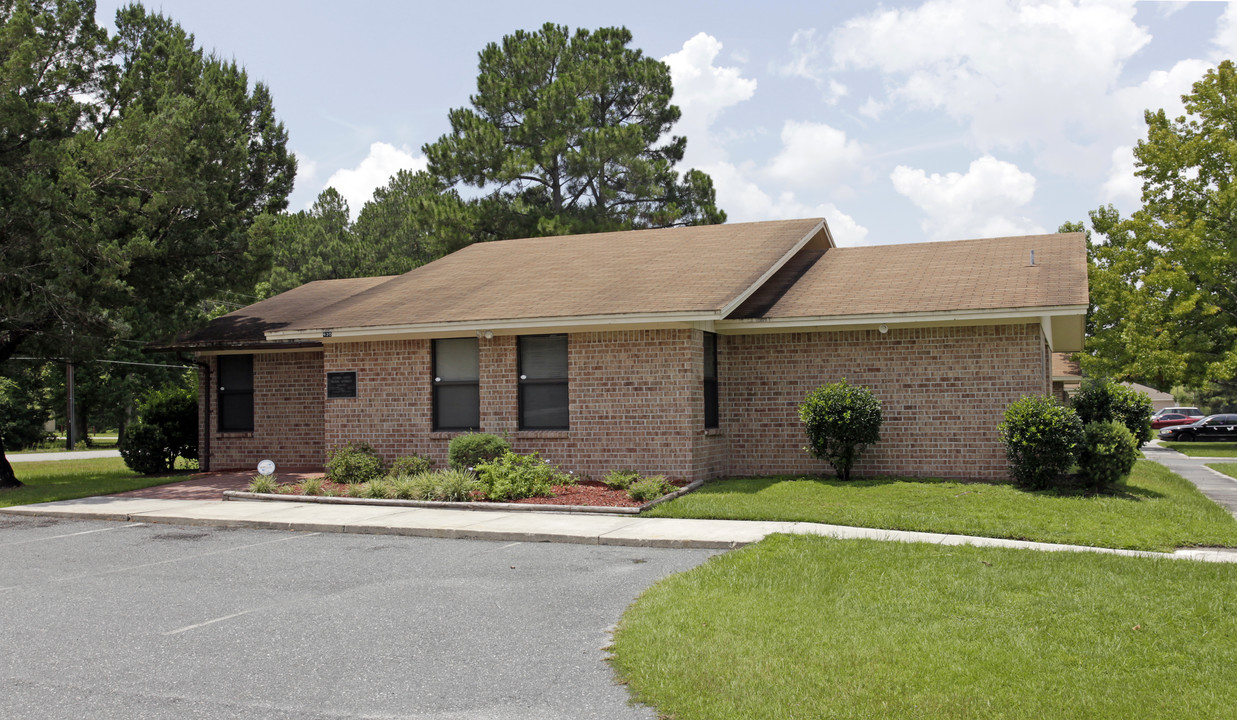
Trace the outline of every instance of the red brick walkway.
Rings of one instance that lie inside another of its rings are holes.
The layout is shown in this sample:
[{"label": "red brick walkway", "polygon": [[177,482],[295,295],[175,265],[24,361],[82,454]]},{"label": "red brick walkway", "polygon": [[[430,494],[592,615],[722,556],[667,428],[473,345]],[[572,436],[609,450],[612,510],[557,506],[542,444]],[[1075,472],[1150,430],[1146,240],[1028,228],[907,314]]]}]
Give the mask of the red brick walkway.
[{"label": "red brick walkway", "polygon": [[[223,490],[245,490],[255,473],[247,472],[215,472],[195,474],[189,479],[183,481],[115,494],[121,497],[132,497],[185,500],[217,500],[222,498]],[[309,477],[322,476],[321,472],[281,472],[277,472],[277,479],[282,482],[295,482]]]}]

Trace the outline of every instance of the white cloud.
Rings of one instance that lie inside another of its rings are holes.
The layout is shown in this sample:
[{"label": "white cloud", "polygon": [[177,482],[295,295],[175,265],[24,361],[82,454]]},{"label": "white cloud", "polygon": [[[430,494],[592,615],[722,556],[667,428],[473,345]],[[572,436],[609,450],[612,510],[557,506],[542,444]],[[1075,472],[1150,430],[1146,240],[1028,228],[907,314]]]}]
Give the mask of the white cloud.
[{"label": "white cloud", "polygon": [[830,36],[833,61],[837,67],[878,70],[884,74],[892,97],[917,108],[941,110],[969,126],[974,139],[982,148],[1056,145],[1067,131],[1081,126],[1093,135],[1107,129],[1108,99],[1127,60],[1151,40],[1149,33],[1134,22],[1134,2],[1076,3],[1059,0],[1044,2],[993,2],[989,0],[929,0],[915,9],[877,11],[848,21]]},{"label": "white cloud", "polygon": [[1237,58],[1237,5],[1228,4],[1217,24],[1217,30],[1212,42],[1216,47],[1211,58],[1217,61]]},{"label": "white cloud", "polygon": [[778,73],[785,76],[798,77],[811,80],[818,83],[825,77],[825,53],[821,43],[817,37],[817,31],[813,28],[796,30],[791,37],[789,52],[790,60],[775,68]]},{"label": "white cloud", "polygon": [[1112,163],[1108,178],[1101,187],[1101,198],[1106,203],[1112,203],[1120,208],[1128,209],[1136,207],[1141,198],[1141,181],[1135,174],[1135,160],[1132,146],[1120,146],[1112,151]]},{"label": "white cloud", "polygon": [[700,168],[713,177],[719,206],[725,208],[730,222],[739,222],[814,217],[825,217],[838,244],[850,246],[867,244],[868,230],[831,203],[810,204],[799,200],[793,192],[785,191],[774,197],[763,190],[748,178],[748,172],[732,164],[723,162]]},{"label": "white cloud", "polygon": [[1019,214],[1019,209],[1030,202],[1035,192],[1036,180],[1034,176],[1020,170],[1012,164],[987,155],[972,162],[966,173],[928,174],[923,170],[899,165],[890,176],[895,190],[906,197],[927,215],[920,227],[933,239],[938,240],[1044,233],[1044,229],[1032,220]]},{"label": "white cloud", "polygon": [[724,45],[718,40],[702,31],[685,42],[680,51],[663,57],[662,61],[669,65],[674,91],[674,100],[683,113],[673,132],[688,137],[688,156],[684,162],[703,163],[722,159],[724,155],[710,134],[710,127],[724,109],[749,99],[755,94],[757,80],[742,77],[738,68],[717,66],[713,64]]},{"label": "white cloud", "polygon": [[769,164],[764,172],[769,177],[794,186],[820,188],[833,186],[847,181],[857,172],[863,157],[863,149],[856,140],[847,138],[846,133],[825,124],[805,122],[786,121],[781,134],[782,150]]},{"label": "white cloud", "polygon": [[887,108],[887,105],[878,101],[870,95],[859,109],[859,113],[873,120],[878,120]]},{"label": "white cloud", "polygon": [[352,217],[355,218],[364,204],[371,200],[375,189],[386,184],[393,175],[404,169],[415,171],[424,170],[428,165],[427,159],[420,155],[414,156],[407,146],[400,148],[381,142],[374,142],[370,147],[369,153],[356,168],[338,170],[329,177],[324,187],[333,187],[347,200]]}]

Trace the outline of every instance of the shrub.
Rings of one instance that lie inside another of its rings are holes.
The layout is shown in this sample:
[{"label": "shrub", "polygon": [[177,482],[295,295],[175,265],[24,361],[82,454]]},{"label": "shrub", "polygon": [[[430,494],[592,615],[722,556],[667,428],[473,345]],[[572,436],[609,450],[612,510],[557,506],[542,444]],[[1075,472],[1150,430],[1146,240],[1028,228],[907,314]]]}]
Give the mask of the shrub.
[{"label": "shrub", "polygon": [[388,475],[393,478],[403,476],[413,476],[430,470],[434,464],[434,460],[428,457],[416,454],[398,457],[391,465],[388,471]]},{"label": "shrub", "polygon": [[275,493],[279,490],[279,485],[273,476],[259,475],[253,475],[248,486],[248,491],[252,493]]},{"label": "shrub", "polygon": [[308,478],[302,481],[301,486],[301,494],[308,496],[313,496],[322,495],[323,491],[323,478]]},{"label": "shrub", "polygon": [[40,377],[34,372],[27,369],[17,371],[17,378],[0,377],[0,437],[6,449],[13,450],[36,446],[55,437],[44,429],[44,424],[51,416],[47,394]]},{"label": "shrub", "polygon": [[640,474],[632,470],[611,470],[601,481],[610,488],[616,490],[627,490],[632,484],[640,479]]},{"label": "shrub", "polygon": [[1043,489],[1051,486],[1072,466],[1083,438],[1083,425],[1076,412],[1047,397],[1031,396],[1015,401],[1005,410],[1003,422],[999,426],[999,433],[1010,464],[1009,473],[1017,484],[1032,489]]},{"label": "shrub", "polygon": [[166,438],[162,430],[157,426],[136,422],[126,428],[125,438],[120,447],[120,453],[127,467],[135,472],[143,474],[152,474],[169,471],[174,467],[175,456],[170,454]]},{"label": "shrub", "polygon": [[552,486],[574,484],[574,479],[569,475],[563,473],[547,461],[542,460],[536,452],[526,455],[521,455],[508,451],[496,459],[476,465],[476,472],[483,491],[488,499],[495,501],[513,500],[529,497],[544,497],[552,495]]},{"label": "shrub", "polygon": [[448,451],[449,467],[455,469],[475,468],[481,464],[499,458],[505,453],[511,451],[511,446],[507,441],[496,435],[485,433],[468,433],[451,438]]},{"label": "shrub", "polygon": [[1077,461],[1080,475],[1084,483],[1092,489],[1100,489],[1118,482],[1130,473],[1138,456],[1136,440],[1124,424],[1114,421],[1088,423],[1085,427],[1083,443]]},{"label": "shrub", "polygon": [[809,445],[806,450],[816,458],[828,461],[842,480],[849,480],[853,464],[865,447],[878,441],[882,420],[881,403],[868,388],[852,385],[844,380],[819,387],[810,393],[799,407],[800,420],[804,423]]},{"label": "shrub", "polygon": [[363,483],[380,478],[383,474],[383,464],[381,459],[369,444],[356,442],[335,448],[330,451],[326,465],[327,474],[333,481],[351,485]]},{"label": "shrub", "polygon": [[662,476],[651,476],[634,481],[628,489],[628,495],[632,500],[647,502],[661,497],[678,489]]},{"label": "shrub", "polygon": [[142,423],[158,427],[163,432],[170,458],[166,469],[173,469],[176,456],[195,461],[198,457],[198,403],[196,394],[192,389],[184,387],[170,387],[147,392],[138,403],[138,417]]},{"label": "shrub", "polygon": [[1107,379],[1086,379],[1070,402],[1084,424],[1113,421],[1123,424],[1131,433],[1138,448],[1149,442],[1153,436],[1150,417],[1154,411],[1151,400],[1146,394]]}]

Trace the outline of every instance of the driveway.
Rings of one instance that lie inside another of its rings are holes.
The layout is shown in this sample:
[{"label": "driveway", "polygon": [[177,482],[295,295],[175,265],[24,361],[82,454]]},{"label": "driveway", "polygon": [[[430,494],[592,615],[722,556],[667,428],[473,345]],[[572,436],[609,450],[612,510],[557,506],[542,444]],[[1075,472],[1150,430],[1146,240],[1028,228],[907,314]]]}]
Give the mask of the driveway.
[{"label": "driveway", "polygon": [[655,718],[651,709],[630,705],[603,660],[611,626],[640,592],[661,577],[696,566],[716,551],[446,540],[405,537],[224,529],[0,516],[0,675],[0,718],[436,718],[522,719]]}]

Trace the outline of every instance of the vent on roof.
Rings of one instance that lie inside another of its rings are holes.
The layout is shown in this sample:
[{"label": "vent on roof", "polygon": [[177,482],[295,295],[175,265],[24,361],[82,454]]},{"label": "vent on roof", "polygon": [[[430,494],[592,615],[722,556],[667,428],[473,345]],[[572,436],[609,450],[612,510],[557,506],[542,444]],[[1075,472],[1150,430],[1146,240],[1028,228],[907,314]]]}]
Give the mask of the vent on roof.
[{"label": "vent on roof", "polygon": [[1035,250],[1031,248],[1030,253],[1030,263],[1029,261],[1030,266],[1034,266],[1036,265],[1035,258]]}]

